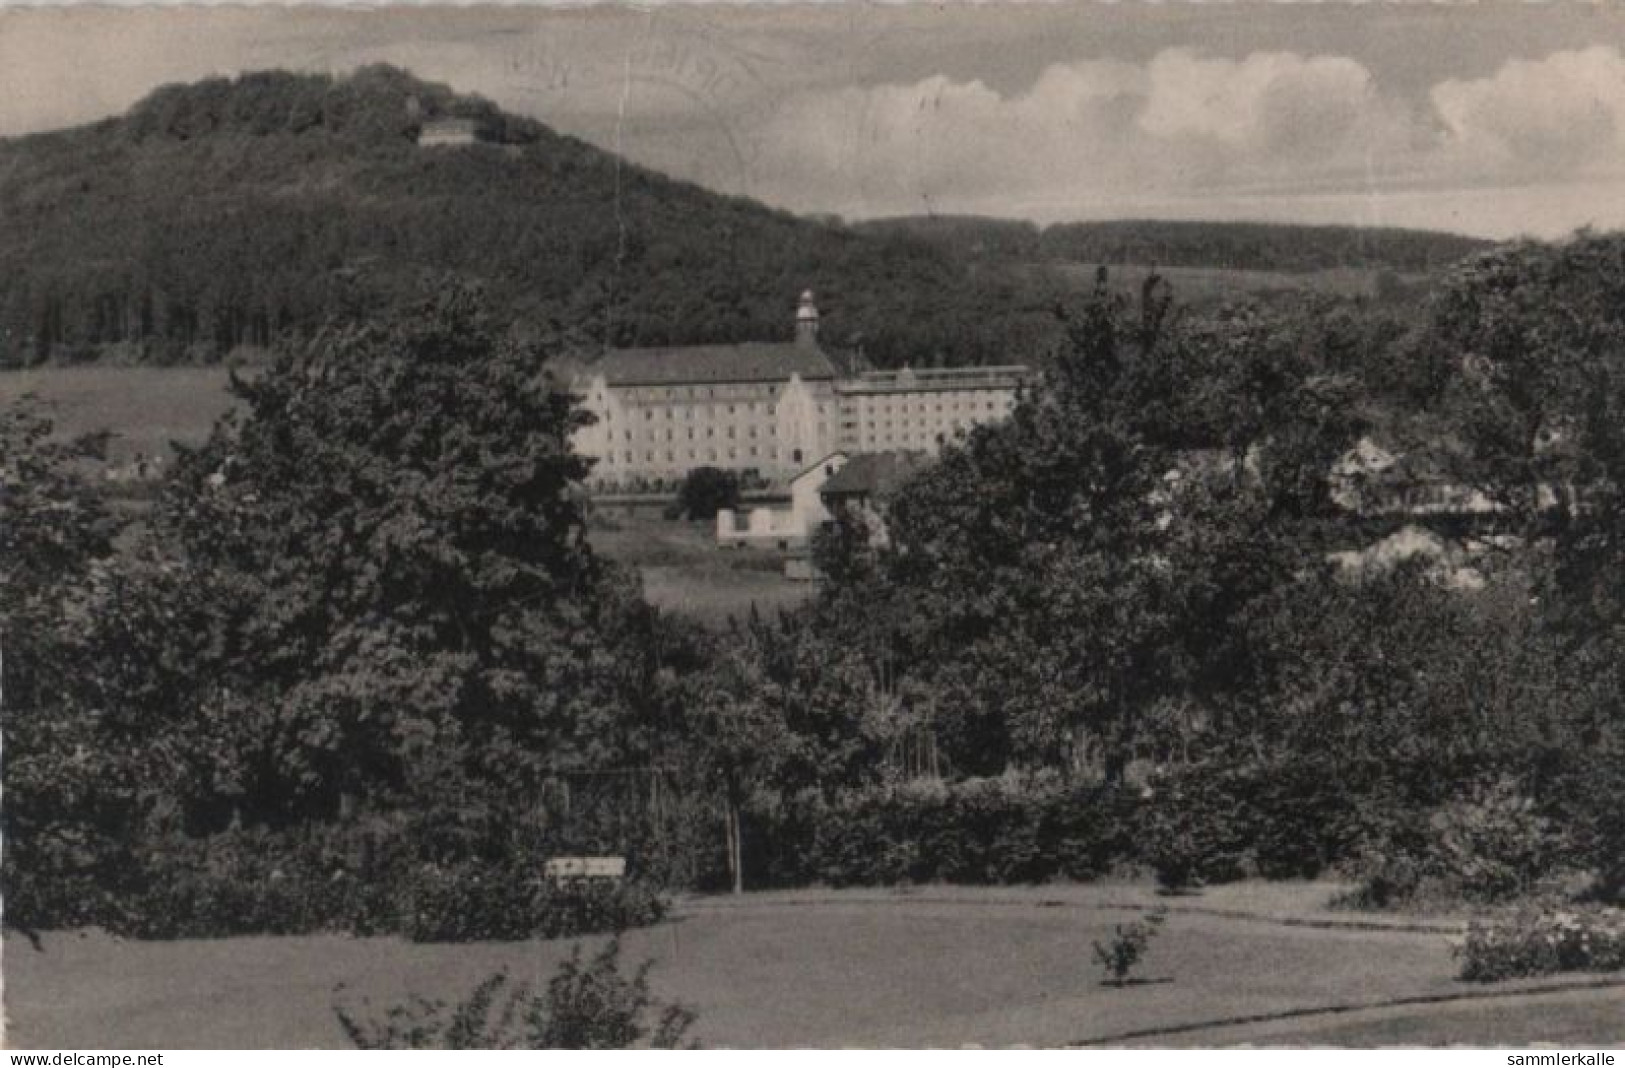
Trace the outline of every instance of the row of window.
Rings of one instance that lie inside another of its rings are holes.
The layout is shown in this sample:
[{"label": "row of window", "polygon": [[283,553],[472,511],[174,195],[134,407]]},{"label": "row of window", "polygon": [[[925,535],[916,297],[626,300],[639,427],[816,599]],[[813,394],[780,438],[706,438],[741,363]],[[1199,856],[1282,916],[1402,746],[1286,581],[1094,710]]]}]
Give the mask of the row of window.
[{"label": "row of window", "polygon": [[[744,449],[730,447],[724,450],[715,448],[678,450],[673,449],[659,450],[644,450],[642,463],[654,463],[662,460],[668,464],[677,462],[680,454],[689,461],[717,461],[723,459],[736,460],[744,456],[755,458],[764,458],[776,461],[781,457],[778,448],[764,449],[754,445]],[[638,463],[634,450],[625,450],[618,455],[612,451],[606,459],[608,463],[613,465],[619,460],[627,464]],[[795,463],[801,462],[802,450],[792,450],[789,461]]]},{"label": "row of window", "polygon": [[1008,409],[1013,406],[1013,400],[1008,397],[993,399],[939,402],[933,403],[922,401],[894,401],[890,398],[874,399],[867,398],[857,406],[875,409],[894,414],[914,414],[966,412],[974,413],[978,411],[993,412]]},{"label": "row of window", "polygon": [[[771,425],[762,427],[759,436],[758,426],[752,425],[745,428],[746,432],[745,436],[751,438],[776,436],[777,428]],[[703,428],[703,437],[709,439],[717,436],[717,428],[708,426]],[[738,427],[730,426],[723,428],[728,439],[736,439]],[[667,428],[664,432],[664,440],[671,441],[676,439],[675,429]],[[694,440],[697,436],[695,427],[688,427],[685,434],[686,440]],[[634,441],[634,434],[630,428],[624,431],[624,441]],[[650,432],[654,438],[659,439],[659,432]],[[645,435],[639,433],[638,438],[642,439]]]},{"label": "row of window", "polygon": [[[720,428],[708,426],[702,428],[688,427],[684,429],[683,440],[710,439],[722,436],[733,441],[742,435],[738,431],[743,430],[743,437],[750,439],[777,437],[777,425],[765,424],[761,426],[751,425],[742,428],[731,426]],[[648,433],[634,431],[629,428],[623,431],[622,440],[626,442],[638,442],[646,440],[674,441],[679,439],[675,428],[666,428],[663,432],[651,429]],[[815,432],[827,437],[832,433],[832,426],[826,423],[813,428]]]},{"label": "row of window", "polygon": [[768,397],[776,396],[780,385],[772,383],[759,384],[731,384],[700,386],[642,387],[631,387],[618,389],[618,395],[629,402],[663,400]]},{"label": "row of window", "polygon": [[[991,397],[928,401],[894,397],[860,398],[848,405],[848,410],[857,409],[858,413],[878,411],[888,414],[971,413],[1008,411],[1015,403],[1011,396]],[[771,403],[763,404],[753,402],[746,404],[667,407],[644,406],[642,410],[645,422],[653,422],[658,416],[667,421],[675,420],[716,419],[723,415],[766,415],[769,419],[777,416],[777,406]],[[815,407],[819,416],[828,415],[828,406],[822,402]],[[604,410],[601,417],[607,422],[613,422],[613,411]]]}]

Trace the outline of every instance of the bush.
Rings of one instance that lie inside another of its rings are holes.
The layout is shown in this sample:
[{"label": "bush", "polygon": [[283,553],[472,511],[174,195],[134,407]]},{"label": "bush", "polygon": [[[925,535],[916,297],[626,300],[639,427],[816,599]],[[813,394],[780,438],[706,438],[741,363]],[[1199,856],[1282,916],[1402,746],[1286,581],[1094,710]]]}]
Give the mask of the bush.
[{"label": "bush", "polygon": [[740,499],[741,487],[738,475],[733,472],[709,466],[692,469],[688,472],[678,490],[676,507],[679,514],[691,520],[713,520],[720,509],[736,509]]},{"label": "bush", "polygon": [[1158,909],[1152,911],[1144,920],[1115,926],[1113,938],[1107,943],[1096,941],[1093,945],[1095,957],[1105,971],[1107,983],[1118,986],[1125,985],[1131,972],[1142,960],[1153,938],[1159,933],[1166,918],[1166,910]]},{"label": "bush", "polygon": [[1233,791],[1213,769],[1196,765],[1155,781],[1141,824],[1141,857],[1152,869],[1160,886],[1172,892],[1240,878],[1247,854],[1246,815]]},{"label": "bush", "polygon": [[229,832],[204,838],[163,838],[148,840],[137,853],[137,868],[130,887],[110,899],[103,923],[116,933],[139,938],[194,938],[256,933],[290,934],[339,929],[365,935],[396,929],[393,866],[386,860],[376,865],[351,863],[329,833],[281,834],[258,830]]},{"label": "bush", "polygon": [[1511,781],[1497,781],[1468,798],[1448,802],[1427,813],[1392,821],[1367,845],[1352,869],[1360,884],[1349,900],[1357,906],[1384,908],[1405,904],[1469,902],[1488,905],[1528,896],[1544,886],[1564,852],[1562,837]]},{"label": "bush", "polygon": [[1241,763],[1216,760],[1169,769],[1154,778],[1142,818],[1141,859],[1149,865],[1165,889],[1178,890],[1241,878],[1249,869],[1269,879],[1311,878],[1355,851],[1362,807],[1333,768],[1318,760],[1299,758]]},{"label": "bush", "polygon": [[1488,982],[1569,971],[1612,971],[1625,969],[1625,912],[1615,909],[1593,907],[1555,909],[1527,908],[1503,920],[1474,920],[1455,952],[1461,962],[1460,978],[1467,981]]},{"label": "bush", "polygon": [[541,862],[524,853],[505,861],[474,859],[428,863],[392,827],[347,827],[300,832],[234,831],[205,838],[155,842],[138,852],[140,862],[131,886],[108,896],[97,921],[117,933],[140,938],[171,938],[342,931],[361,935],[395,933],[416,941],[454,941],[556,937],[608,932],[659,922],[666,904],[655,890],[636,879],[568,888],[551,887],[542,879]]},{"label": "bush", "polygon": [[1572,828],[1575,859],[1595,872],[1596,896],[1604,902],[1625,903],[1625,805],[1620,805],[1620,798],[1625,796],[1625,744],[1615,738],[1578,756],[1562,784],[1564,825]]},{"label": "bush", "polygon": [[583,965],[579,945],[555,973],[545,992],[537,993],[499,972],[482,981],[465,1000],[453,1006],[420,998],[390,1008],[381,1021],[362,1020],[337,1002],[333,1008],[343,1030],[358,1049],[628,1049],[645,1043],[652,1048],[677,1048],[694,1020],[694,1013],[678,1005],[660,1006],[648,993],[647,977],[651,964],[646,962],[630,978],[621,973],[619,940],[611,940],[591,962]]},{"label": "bush", "polygon": [[1235,781],[1246,786],[1246,833],[1257,873],[1267,879],[1313,878],[1341,859],[1353,853],[1359,836],[1360,808],[1333,769],[1316,760],[1298,759],[1253,766],[1238,773]]},{"label": "bush", "polygon": [[1438,854],[1438,867],[1465,900],[1484,903],[1506,901],[1527,894],[1552,867],[1554,859],[1563,854],[1560,837],[1545,818],[1536,812],[1534,802],[1519,792],[1517,784],[1503,779],[1473,798],[1444,805],[1432,818],[1433,838]]},{"label": "bush", "polygon": [[[801,851],[802,865],[793,873],[797,879],[839,886],[940,882],[978,885],[1038,882],[1058,877],[1094,879],[1129,854],[1131,802],[1117,789],[1069,786],[1057,781],[1010,778],[969,780],[956,784],[919,783],[853,796],[834,806],[822,806],[799,821],[781,817],[776,826],[781,833],[799,831],[811,839]],[[790,851],[782,839],[773,846],[777,854]]]}]

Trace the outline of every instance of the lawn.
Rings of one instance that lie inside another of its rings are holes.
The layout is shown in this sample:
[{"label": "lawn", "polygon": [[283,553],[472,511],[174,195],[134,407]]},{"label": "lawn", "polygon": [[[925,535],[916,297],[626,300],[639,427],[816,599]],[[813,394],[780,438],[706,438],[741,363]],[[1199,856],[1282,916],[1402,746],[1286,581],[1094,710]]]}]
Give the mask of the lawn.
[{"label": "lawn", "polygon": [[[1448,939],[1438,931],[1333,929],[1282,924],[1267,907],[1250,916],[1189,911],[1210,907],[1227,912],[1246,896],[1181,899],[1144,965],[1142,985],[1102,986],[1090,945],[1133,914],[1111,906],[1153,900],[1142,890],[1105,887],[1045,887],[1023,892],[938,888],[911,894],[836,892],[689,901],[670,922],[626,936],[628,959],[654,959],[653,986],[699,1012],[695,1038],[709,1047],[1056,1045],[1252,1016],[1377,1003],[1394,998],[1482,993],[1486,988],[1456,981]],[[344,1044],[329,1007],[340,982],[346,1004],[386,1004],[409,991],[436,997],[458,996],[499,965],[521,978],[545,978],[569,944],[540,942],[435,946],[329,936],[146,943],[117,941],[99,933],[46,933],[38,950],[13,935],[5,945],[7,993],[14,1046],[329,1047]],[[1562,994],[1498,1013],[1494,1003],[1449,1003],[1400,1013],[1299,1017],[1281,1023],[1138,1039],[1152,1045],[1261,1042],[1552,1042],[1574,1044],[1619,1040],[1625,990]],[[1348,914],[1314,913],[1330,923]]]}]

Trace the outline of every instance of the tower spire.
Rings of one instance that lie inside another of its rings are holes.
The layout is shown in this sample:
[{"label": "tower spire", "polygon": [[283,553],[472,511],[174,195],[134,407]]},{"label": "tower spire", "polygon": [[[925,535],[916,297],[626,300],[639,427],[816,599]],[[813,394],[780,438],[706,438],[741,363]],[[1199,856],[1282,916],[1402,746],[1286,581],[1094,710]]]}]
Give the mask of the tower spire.
[{"label": "tower spire", "polygon": [[796,314],[796,339],[799,344],[816,345],[819,328],[819,313],[815,304],[813,291],[809,289],[802,292]]}]

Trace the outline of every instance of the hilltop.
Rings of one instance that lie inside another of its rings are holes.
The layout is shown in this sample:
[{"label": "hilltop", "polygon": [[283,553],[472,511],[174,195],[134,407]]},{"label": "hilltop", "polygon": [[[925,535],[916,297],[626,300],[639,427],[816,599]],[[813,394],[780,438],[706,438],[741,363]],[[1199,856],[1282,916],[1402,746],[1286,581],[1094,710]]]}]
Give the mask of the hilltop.
[{"label": "hilltop", "polygon": [[[14,366],[51,361],[202,362],[313,330],[327,318],[384,310],[449,277],[482,281],[498,307],[532,328],[568,322],[587,346],[768,339],[786,332],[798,292],[817,290],[832,347],[860,347],[878,363],[932,355],[959,362],[991,357],[1029,335],[1011,301],[935,248],[911,239],[865,236],[667,178],[483,101],[381,65],[344,77],[264,72],[159,89],[122,115],[90,126],[0,141],[0,362]],[[421,127],[449,117],[470,123],[476,143],[442,148],[418,145]]]}]

